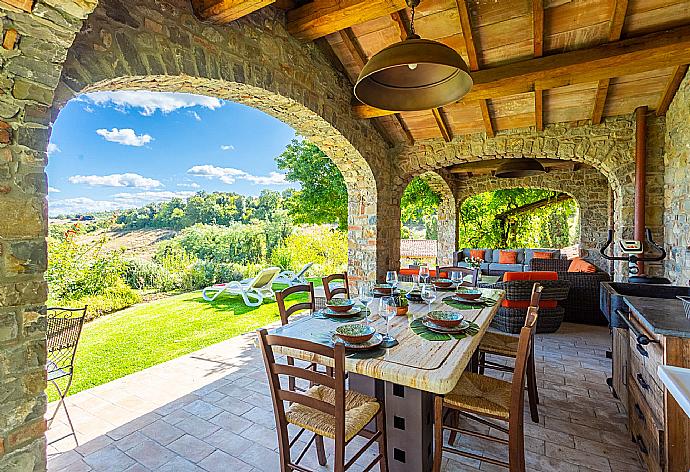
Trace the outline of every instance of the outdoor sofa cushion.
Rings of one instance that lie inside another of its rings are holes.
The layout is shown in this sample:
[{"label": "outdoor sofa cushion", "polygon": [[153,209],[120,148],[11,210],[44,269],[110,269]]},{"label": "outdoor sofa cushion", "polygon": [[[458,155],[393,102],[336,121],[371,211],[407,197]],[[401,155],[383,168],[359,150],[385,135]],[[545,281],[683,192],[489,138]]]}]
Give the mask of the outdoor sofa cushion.
[{"label": "outdoor sofa cushion", "polygon": [[535,253],[551,253],[550,259],[558,259],[561,257],[561,253],[559,249],[537,248],[526,248],[524,251],[524,260],[523,264],[528,265],[534,257]]},{"label": "outdoor sofa cushion", "polygon": [[498,264],[517,264],[518,260],[517,261],[518,251],[508,251],[500,250],[499,255]]},{"label": "outdoor sofa cushion", "polygon": [[[530,271],[526,272],[506,272],[503,277],[503,281],[506,282],[522,280],[535,281],[554,280],[558,280],[558,275],[556,272],[540,271]],[[502,307],[513,308],[529,308],[530,300],[511,300],[505,299],[502,303]],[[539,304],[540,308],[556,308],[558,304],[557,300],[540,300]]]},{"label": "outdoor sofa cushion", "polygon": [[521,264],[510,264],[490,263],[488,268],[490,272],[495,272],[493,273],[502,272],[522,272],[525,267]]},{"label": "outdoor sofa cushion", "polygon": [[533,254],[533,258],[542,259],[550,259],[554,256],[552,252],[544,251],[534,251]]},{"label": "outdoor sofa cushion", "polygon": [[592,264],[580,258],[573,258],[568,268],[567,272],[577,272],[596,273],[596,267]]},{"label": "outdoor sofa cushion", "polygon": [[486,251],[482,249],[471,249],[470,252],[470,257],[478,259],[485,261],[485,257]]}]

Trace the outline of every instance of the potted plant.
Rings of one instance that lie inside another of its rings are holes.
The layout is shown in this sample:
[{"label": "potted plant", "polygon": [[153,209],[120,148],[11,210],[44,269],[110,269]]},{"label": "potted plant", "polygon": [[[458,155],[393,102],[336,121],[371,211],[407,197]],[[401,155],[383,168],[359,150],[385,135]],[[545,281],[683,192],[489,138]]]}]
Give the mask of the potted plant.
[{"label": "potted plant", "polygon": [[469,267],[475,269],[473,268],[479,269],[478,272],[478,280],[481,280],[482,273],[481,272],[481,264],[483,261],[483,259],[476,257],[466,257],[465,260]]},{"label": "potted plant", "polygon": [[406,291],[400,289],[400,293],[393,297],[394,303],[397,309],[397,315],[401,316],[406,315],[409,309],[409,303],[406,297]]}]

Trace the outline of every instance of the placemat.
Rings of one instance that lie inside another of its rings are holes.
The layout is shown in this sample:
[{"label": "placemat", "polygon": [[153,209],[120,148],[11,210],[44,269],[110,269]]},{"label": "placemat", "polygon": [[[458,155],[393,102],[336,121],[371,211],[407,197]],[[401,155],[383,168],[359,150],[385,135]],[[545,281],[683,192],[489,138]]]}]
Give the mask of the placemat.
[{"label": "placemat", "polygon": [[444,303],[456,309],[465,310],[483,308],[494,306],[496,303],[496,301],[492,299],[487,299],[484,303],[478,304],[466,303],[458,301],[453,298],[453,294],[443,299]]}]

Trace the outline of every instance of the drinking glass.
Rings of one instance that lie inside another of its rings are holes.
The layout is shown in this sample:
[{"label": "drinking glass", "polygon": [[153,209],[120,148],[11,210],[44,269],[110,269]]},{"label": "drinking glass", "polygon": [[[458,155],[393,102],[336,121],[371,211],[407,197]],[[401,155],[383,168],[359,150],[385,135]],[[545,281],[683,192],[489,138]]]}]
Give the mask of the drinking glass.
[{"label": "drinking glass", "polygon": [[456,286],[460,285],[462,281],[462,274],[459,272],[455,271],[451,271],[451,279],[452,283]]},{"label": "drinking glass", "polygon": [[378,315],[386,321],[386,333],[382,340],[385,342],[392,342],[396,339],[389,335],[389,328],[390,320],[397,314],[397,309],[394,297],[387,296],[389,297],[381,297],[379,304],[379,310]]},{"label": "drinking glass", "polygon": [[428,304],[428,312],[432,311],[431,310],[431,304],[436,300],[437,296],[436,289],[434,285],[430,284],[426,284],[422,286],[421,296],[422,300]]},{"label": "drinking glass", "polygon": [[372,284],[368,282],[361,282],[358,287],[359,297],[360,301],[364,304],[365,308],[365,317],[366,323],[368,326],[370,322],[369,320],[370,304],[374,299],[374,295],[373,291]]},{"label": "drinking glass", "polygon": [[398,279],[397,272],[395,271],[388,271],[386,277],[386,283],[392,286],[394,291],[396,288],[398,283]]},{"label": "drinking glass", "polygon": [[421,265],[419,269],[419,276],[423,283],[428,283],[429,281],[430,274],[428,266],[424,265]]}]

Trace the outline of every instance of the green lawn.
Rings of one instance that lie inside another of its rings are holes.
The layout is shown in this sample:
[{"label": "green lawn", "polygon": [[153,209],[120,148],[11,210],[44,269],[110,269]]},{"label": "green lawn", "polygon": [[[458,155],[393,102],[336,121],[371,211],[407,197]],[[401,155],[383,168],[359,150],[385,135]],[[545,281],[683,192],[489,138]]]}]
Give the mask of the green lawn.
[{"label": "green lawn", "polygon": [[[199,290],[134,306],[93,321],[84,325],[77,353],[74,380],[70,390],[71,394],[99,385],[233,337],[256,329],[279,319],[277,304],[270,299],[258,307],[247,307],[239,296],[222,295],[212,303],[204,301]],[[51,386],[47,391],[51,401],[58,398]],[[295,301],[306,300],[306,297],[295,297]]]}]

